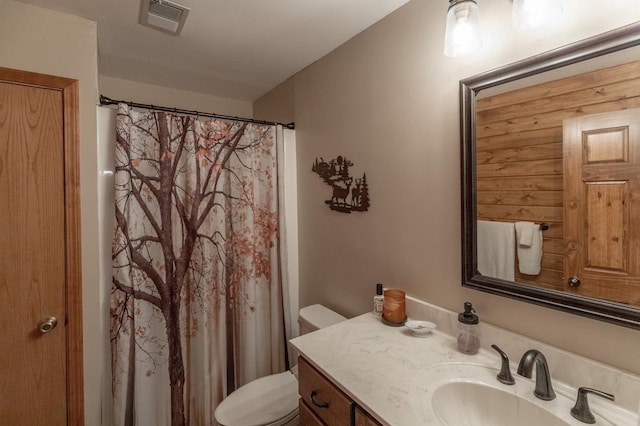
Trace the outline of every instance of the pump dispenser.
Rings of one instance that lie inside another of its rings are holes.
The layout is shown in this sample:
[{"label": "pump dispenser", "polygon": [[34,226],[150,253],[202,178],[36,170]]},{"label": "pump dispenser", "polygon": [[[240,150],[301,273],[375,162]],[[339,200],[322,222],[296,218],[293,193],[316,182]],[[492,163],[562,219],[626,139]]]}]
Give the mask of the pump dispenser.
[{"label": "pump dispenser", "polygon": [[471,355],[476,354],[479,350],[480,346],[479,323],[479,319],[474,310],[471,302],[464,302],[464,312],[458,314],[458,330],[457,347],[460,352]]}]

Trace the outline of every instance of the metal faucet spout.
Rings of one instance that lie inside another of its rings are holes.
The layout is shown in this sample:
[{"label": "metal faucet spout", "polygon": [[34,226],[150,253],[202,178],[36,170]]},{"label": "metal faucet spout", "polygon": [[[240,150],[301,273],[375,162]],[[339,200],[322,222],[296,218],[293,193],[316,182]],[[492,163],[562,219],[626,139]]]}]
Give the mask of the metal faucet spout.
[{"label": "metal faucet spout", "polygon": [[534,393],[534,395],[540,399],[547,401],[553,400],[556,396],[553,389],[548,365],[545,357],[540,351],[533,349],[526,351],[522,357],[517,370],[518,375],[528,378],[532,378],[533,365],[536,364],[536,383]]}]

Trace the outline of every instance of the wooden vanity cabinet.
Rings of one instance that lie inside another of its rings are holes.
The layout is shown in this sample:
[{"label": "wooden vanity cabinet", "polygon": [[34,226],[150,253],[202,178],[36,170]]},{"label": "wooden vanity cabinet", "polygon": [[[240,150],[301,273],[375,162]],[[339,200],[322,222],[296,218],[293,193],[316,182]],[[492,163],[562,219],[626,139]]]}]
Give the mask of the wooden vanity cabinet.
[{"label": "wooden vanity cabinet", "polygon": [[380,424],[363,410],[327,378],[302,357],[299,357],[298,367],[300,400],[299,402],[300,426],[379,426]]}]

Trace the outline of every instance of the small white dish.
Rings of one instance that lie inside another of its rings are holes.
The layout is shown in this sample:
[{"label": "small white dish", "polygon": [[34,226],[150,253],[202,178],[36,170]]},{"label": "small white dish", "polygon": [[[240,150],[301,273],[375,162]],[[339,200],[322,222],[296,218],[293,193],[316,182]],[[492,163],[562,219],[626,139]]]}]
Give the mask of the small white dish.
[{"label": "small white dish", "polygon": [[434,330],[437,326],[433,322],[416,320],[409,320],[405,322],[404,326],[411,330],[412,334],[415,336],[423,336],[428,334]]}]

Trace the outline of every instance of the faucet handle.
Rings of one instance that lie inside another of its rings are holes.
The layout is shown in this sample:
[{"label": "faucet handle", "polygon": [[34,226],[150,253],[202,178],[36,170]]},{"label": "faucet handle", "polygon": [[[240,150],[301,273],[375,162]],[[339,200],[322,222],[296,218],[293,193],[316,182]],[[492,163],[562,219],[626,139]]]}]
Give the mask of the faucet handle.
[{"label": "faucet handle", "polygon": [[504,384],[510,385],[514,385],[515,381],[511,373],[509,365],[509,361],[508,357],[505,352],[500,349],[497,345],[493,344],[492,343],[491,347],[498,352],[501,357],[501,367],[500,371],[497,375],[497,380]]},{"label": "faucet handle", "polygon": [[614,402],[615,398],[614,395],[595,389],[586,387],[579,387],[576,402],[574,406],[570,411],[572,416],[578,420],[585,423],[591,424],[595,423],[595,418],[589,407],[587,395],[591,393],[608,399]]}]

